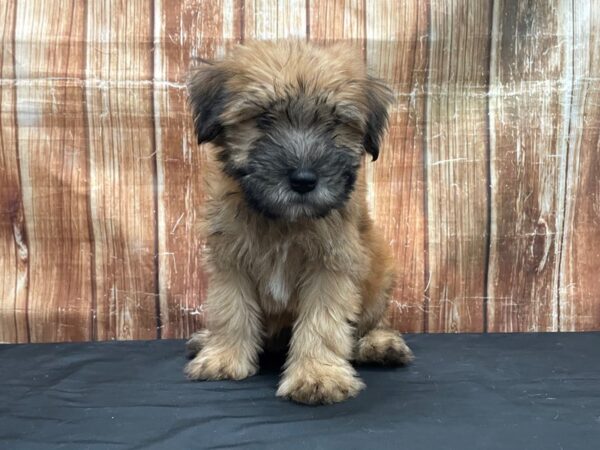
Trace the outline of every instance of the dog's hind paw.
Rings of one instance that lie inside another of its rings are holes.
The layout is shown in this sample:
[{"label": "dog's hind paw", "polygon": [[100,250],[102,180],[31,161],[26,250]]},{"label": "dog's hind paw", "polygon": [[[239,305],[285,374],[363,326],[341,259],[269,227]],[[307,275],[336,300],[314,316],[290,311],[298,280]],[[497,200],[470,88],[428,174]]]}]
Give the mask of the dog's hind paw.
[{"label": "dog's hind paw", "polygon": [[196,356],[206,344],[208,339],[209,334],[208,330],[204,329],[196,332],[192,334],[192,335],[186,343],[186,350],[188,358],[192,358]]},{"label": "dog's hind paw", "polygon": [[357,341],[354,361],[360,364],[370,363],[396,366],[409,364],[414,359],[414,355],[403,339],[400,333],[391,329],[384,328],[372,330]]}]

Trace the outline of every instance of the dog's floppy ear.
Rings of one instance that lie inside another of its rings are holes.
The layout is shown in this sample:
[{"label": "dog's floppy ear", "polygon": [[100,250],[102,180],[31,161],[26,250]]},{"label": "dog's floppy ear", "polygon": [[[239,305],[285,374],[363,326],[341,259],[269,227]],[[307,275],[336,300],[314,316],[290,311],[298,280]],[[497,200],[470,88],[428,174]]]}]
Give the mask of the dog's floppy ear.
[{"label": "dog's floppy ear", "polygon": [[214,63],[204,60],[200,60],[200,64],[196,67],[192,69],[188,83],[188,87],[189,99],[192,109],[195,130],[198,140],[198,144],[214,140],[221,132],[223,128],[220,120],[220,116],[224,109],[227,98],[225,84],[229,76],[225,70],[220,67],[218,63]]},{"label": "dog's floppy ear", "polygon": [[366,80],[366,95],[368,111],[366,127],[366,132],[363,144],[366,151],[372,155],[373,162],[378,159],[381,139],[387,125],[388,119],[388,110],[393,100],[393,92],[383,81],[369,76]]}]

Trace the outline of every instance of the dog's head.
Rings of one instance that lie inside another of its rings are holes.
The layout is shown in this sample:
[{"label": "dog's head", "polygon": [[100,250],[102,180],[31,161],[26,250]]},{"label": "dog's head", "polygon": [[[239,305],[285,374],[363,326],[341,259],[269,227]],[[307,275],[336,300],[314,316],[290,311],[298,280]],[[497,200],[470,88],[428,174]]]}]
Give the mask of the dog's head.
[{"label": "dog's head", "polygon": [[204,62],[193,69],[189,83],[189,91],[198,143],[212,142],[226,174],[237,180],[249,205],[266,216],[291,221],[301,218],[317,218],[343,206],[352,192],[364,152],[371,154],[374,161],[378,156],[381,137],[387,122],[392,93],[382,82],[367,75],[360,53],[344,45],[321,48],[301,42],[286,41],[277,43],[257,42],[238,47],[223,60],[216,62]]}]

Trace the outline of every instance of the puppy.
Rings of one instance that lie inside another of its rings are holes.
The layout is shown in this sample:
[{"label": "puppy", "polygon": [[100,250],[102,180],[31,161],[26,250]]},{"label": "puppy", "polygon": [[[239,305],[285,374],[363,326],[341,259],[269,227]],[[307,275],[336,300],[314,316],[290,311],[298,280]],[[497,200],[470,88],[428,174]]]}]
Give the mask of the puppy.
[{"label": "puppy", "polygon": [[193,69],[188,86],[198,142],[212,142],[212,159],[206,169],[208,180],[205,226],[207,248],[206,263],[210,271],[206,329],[195,334],[187,345],[196,354],[184,371],[193,380],[243,379],[256,373],[259,352],[285,330],[291,328],[288,355],[277,395],[308,404],[334,403],[355,396],[364,386],[350,362],[398,365],[410,362],[412,354],[399,333],[389,328],[385,314],[393,286],[394,272],[390,252],[369,217],[362,174],[365,151],[376,161],[393,94],[382,82],[367,75],[361,54],[343,44],[320,48],[300,41],[255,42],[235,48],[224,60],[204,63]]}]

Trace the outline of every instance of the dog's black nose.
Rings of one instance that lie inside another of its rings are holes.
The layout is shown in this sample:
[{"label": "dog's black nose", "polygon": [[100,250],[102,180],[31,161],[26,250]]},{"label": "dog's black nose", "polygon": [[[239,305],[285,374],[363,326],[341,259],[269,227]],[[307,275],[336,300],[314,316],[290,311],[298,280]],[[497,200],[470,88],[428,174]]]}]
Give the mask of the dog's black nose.
[{"label": "dog's black nose", "polygon": [[313,190],[317,184],[318,179],[317,175],[314,171],[310,169],[297,169],[291,172],[289,176],[291,188],[295,191],[303,194]]}]

